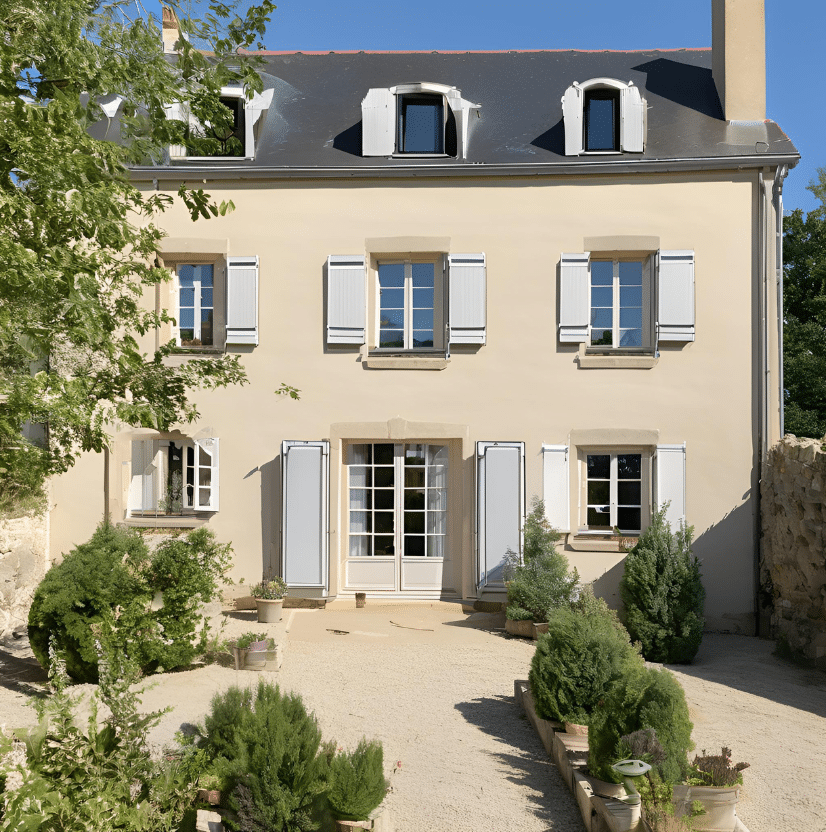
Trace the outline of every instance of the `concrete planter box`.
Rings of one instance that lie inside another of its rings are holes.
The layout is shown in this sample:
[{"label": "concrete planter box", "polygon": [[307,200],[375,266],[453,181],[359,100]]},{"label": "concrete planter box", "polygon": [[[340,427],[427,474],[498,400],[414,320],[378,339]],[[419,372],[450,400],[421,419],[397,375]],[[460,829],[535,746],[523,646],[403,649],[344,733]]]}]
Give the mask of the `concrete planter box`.
[{"label": "concrete planter box", "polygon": [[553,745],[554,737],[557,732],[562,731],[561,723],[545,720],[537,716],[528,680],[516,680],[514,687],[517,704],[522,707],[538,734],[547,753],[551,756]]},{"label": "concrete planter box", "polygon": [[694,829],[715,832],[734,832],[737,823],[736,808],[741,786],[722,787],[696,786],[676,785],[673,790],[673,799],[677,817],[689,814],[692,801],[700,801],[706,810],[705,814],[694,818],[692,822]]},{"label": "concrete planter box", "polygon": [[370,815],[367,821],[355,821],[335,820],[335,832],[351,832],[363,829],[370,830],[374,832],[394,832],[394,826],[391,813],[387,809],[382,802]]},{"label": "concrete planter box", "polygon": [[524,620],[519,620],[517,621],[506,618],[505,625],[506,632],[517,637],[529,638],[533,638],[533,632],[534,624],[532,621]]}]

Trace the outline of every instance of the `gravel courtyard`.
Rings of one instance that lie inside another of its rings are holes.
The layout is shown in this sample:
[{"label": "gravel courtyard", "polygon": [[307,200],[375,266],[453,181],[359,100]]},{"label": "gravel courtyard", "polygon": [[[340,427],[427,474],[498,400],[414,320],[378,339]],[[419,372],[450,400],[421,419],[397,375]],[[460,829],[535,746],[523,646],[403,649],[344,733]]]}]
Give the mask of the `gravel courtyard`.
[{"label": "gravel courtyard", "polygon": [[[397,832],[509,830],[583,830],[576,806],[529,725],[513,703],[513,680],[527,677],[533,643],[504,635],[502,614],[463,613],[458,605],[369,605],[361,610],[339,601],[324,610],[286,610],[280,625],[257,625],[254,612],[226,613],[225,637],[267,628],[286,644],[281,672],[264,674],[284,688],[299,692],[318,718],[324,736],[350,748],[363,736],[382,740],[393,790],[388,800]],[[815,775],[826,769],[826,674],[797,669],[771,656],[772,643],[741,636],[706,635],[695,665],[672,668],[686,690],[698,750],[731,746],[735,759],[750,762],[738,813],[752,832],[773,832],[777,829],[826,832],[826,798]],[[181,724],[196,722],[204,715],[213,694],[233,684],[254,684],[260,674],[213,665],[153,678],[143,700],[145,709],[174,706],[152,735],[153,742],[168,743]],[[0,721],[13,728],[34,723],[34,712],[25,705],[25,696],[44,676],[33,662],[25,638],[0,645]]]}]

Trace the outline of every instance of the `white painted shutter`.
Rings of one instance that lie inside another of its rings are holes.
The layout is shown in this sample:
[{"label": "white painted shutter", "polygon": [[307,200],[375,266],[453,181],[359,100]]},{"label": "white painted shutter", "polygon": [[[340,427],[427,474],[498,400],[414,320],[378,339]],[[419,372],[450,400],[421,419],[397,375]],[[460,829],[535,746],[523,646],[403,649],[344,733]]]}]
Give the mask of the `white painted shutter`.
[{"label": "white painted shutter", "polygon": [[671,341],[686,342],[695,340],[694,257],[694,252],[687,250],[666,251],[661,249],[658,258],[658,311],[657,324],[659,341]]},{"label": "white painted shutter", "polygon": [[672,530],[676,530],[681,522],[685,523],[686,513],[686,446],[682,445],[657,445],[654,463],[655,471],[654,485],[655,497],[655,508],[659,509],[668,501],[669,506],[666,512],[666,518],[670,523]]},{"label": "white painted shutter", "polygon": [[129,497],[129,511],[154,511],[158,508],[157,470],[156,457],[158,450],[158,440],[147,439],[131,441],[131,471]]},{"label": "white painted shutter", "polygon": [[484,345],[486,341],[486,261],[484,253],[478,254],[449,254],[449,344],[471,344]]},{"label": "white painted shutter", "polygon": [[562,101],[565,138],[565,155],[574,156],[582,154],[584,150],[583,141],[583,91],[575,84],[566,89]]},{"label": "white painted shutter", "polygon": [[214,438],[193,439],[195,463],[194,467],[195,471],[194,496],[193,504],[195,509],[199,511],[218,511],[219,507],[219,440]]},{"label": "white painted shutter", "polygon": [[247,113],[247,119],[253,127],[259,119],[262,113],[270,107],[275,89],[271,88],[258,93],[256,91],[251,100],[246,102],[245,106]]},{"label": "white painted shutter", "polygon": [[247,257],[229,257],[227,273],[227,311],[226,344],[250,344],[255,345],[259,344],[258,323],[258,299],[259,265],[257,255]]},{"label": "white painted shutter", "polygon": [[646,101],[641,97],[639,89],[632,85],[621,89],[620,95],[621,119],[621,146],[623,151],[630,152],[642,153],[644,149],[645,135],[645,115]]},{"label": "white painted shutter", "polygon": [[590,251],[580,253],[565,253],[561,255],[560,283],[559,342],[585,343],[588,339],[588,333],[590,313],[589,292],[589,261]]},{"label": "white painted shutter", "polygon": [[365,261],[364,256],[329,255],[328,259],[327,280],[328,287],[327,308],[327,345],[346,344],[363,345],[366,340],[366,314]]},{"label": "white painted shutter", "polygon": [[[189,117],[188,107],[179,101],[164,107],[167,119],[174,120],[187,121]],[[169,151],[170,159],[183,158],[187,157],[187,148],[183,145],[169,145]]]},{"label": "white painted shutter", "polygon": [[391,156],[395,150],[396,97],[388,88],[371,88],[362,102],[362,156]]},{"label": "white painted shutter", "polygon": [[557,530],[563,532],[570,532],[570,521],[569,448],[564,445],[543,445],[543,498],[545,505],[545,512],[549,523]]},{"label": "white painted shutter", "polygon": [[503,561],[508,548],[522,555],[522,533],[524,518],[524,442],[477,442],[477,524],[478,586],[503,586]]},{"label": "white painted shutter", "polygon": [[281,446],[282,498],[282,566],[284,580],[292,587],[320,587],[328,591],[328,487],[329,443],[325,441],[296,441],[284,440]]}]

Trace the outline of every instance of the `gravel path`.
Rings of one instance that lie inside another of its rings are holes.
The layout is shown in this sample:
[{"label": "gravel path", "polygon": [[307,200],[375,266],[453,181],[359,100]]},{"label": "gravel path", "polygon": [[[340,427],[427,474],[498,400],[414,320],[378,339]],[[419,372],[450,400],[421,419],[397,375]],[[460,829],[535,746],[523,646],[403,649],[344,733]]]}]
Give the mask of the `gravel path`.
[{"label": "gravel path", "polygon": [[[533,644],[504,636],[502,615],[462,614],[458,605],[382,606],[368,603],[366,609],[286,610],[283,624],[269,628],[287,642],[282,671],[266,675],[284,688],[299,692],[318,718],[324,736],[350,748],[363,736],[381,739],[393,791],[388,800],[397,832],[512,830],[583,830],[577,808],[532,730],[513,702],[513,680],[527,677]],[[706,635],[695,665],[671,668],[686,689],[698,750],[731,746],[735,759],[750,761],[738,814],[752,832],[773,832],[778,829],[826,832],[826,797],[814,777],[826,768],[826,675],[789,666],[771,656],[772,643],[746,637]],[[180,725],[201,719],[213,694],[233,684],[254,684],[261,674],[213,665],[157,677],[143,698],[146,709],[174,706],[152,735],[154,743],[169,742]],[[32,724],[35,716],[23,697],[43,675],[32,663],[25,639],[0,646],[0,721],[14,727]],[[267,626],[254,624],[254,613],[235,612],[226,617],[226,637]]]}]

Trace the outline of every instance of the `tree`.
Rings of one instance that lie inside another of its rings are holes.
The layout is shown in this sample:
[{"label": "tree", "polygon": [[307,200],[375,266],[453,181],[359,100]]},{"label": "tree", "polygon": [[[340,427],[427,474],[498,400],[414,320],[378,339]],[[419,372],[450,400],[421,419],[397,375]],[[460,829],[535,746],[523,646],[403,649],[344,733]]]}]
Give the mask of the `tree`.
[{"label": "tree", "polygon": [[785,431],[801,436],[820,438],[826,434],[826,167],[818,170],[818,179],[807,186],[822,204],[805,216],[799,208],[784,218],[784,350]]},{"label": "tree", "polygon": [[[37,489],[45,476],[69,469],[81,451],[102,451],[115,422],[161,429],[198,418],[189,392],[246,381],[237,356],[202,359],[171,368],[163,361],[175,345],[166,343],[149,355],[142,352],[136,339],[170,319],[166,311],[149,311],[141,305],[141,295],[170,277],[153,259],[163,233],[154,222],[174,201],[168,194],[140,191],[129,182],[128,165],[160,162],[169,144],[199,143],[200,152],[208,152],[215,138],[190,136],[189,123],[168,118],[165,106],[183,102],[200,124],[211,124],[217,136],[233,116],[218,99],[222,85],[241,82],[250,96],[261,89],[255,58],[244,50],[258,48],[274,4],[263,0],[240,17],[233,3],[212,2],[202,20],[188,18],[172,3],[185,37],[177,42],[175,60],[164,54],[159,19],[137,3],[115,0],[99,7],[95,0],[0,0],[5,32],[0,41],[0,295],[0,492],[6,495]],[[178,193],[194,218],[216,216],[232,209],[232,203],[215,204],[203,190],[182,186]],[[21,430],[26,422],[48,425],[45,448],[22,439]],[[102,110],[115,93],[122,99],[114,119]],[[198,52],[191,42],[211,41],[213,53]]]}]

